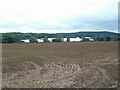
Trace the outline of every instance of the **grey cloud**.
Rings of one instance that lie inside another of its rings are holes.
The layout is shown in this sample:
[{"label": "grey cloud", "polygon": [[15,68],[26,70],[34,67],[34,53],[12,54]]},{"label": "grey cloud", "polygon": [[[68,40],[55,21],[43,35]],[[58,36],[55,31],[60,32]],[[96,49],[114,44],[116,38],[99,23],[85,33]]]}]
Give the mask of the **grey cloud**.
[{"label": "grey cloud", "polygon": [[118,21],[117,20],[117,16],[116,14],[110,15],[112,14],[108,15],[96,14],[98,15],[94,15],[88,16],[87,15],[79,17],[78,15],[78,17],[66,18],[61,18],[61,21],[63,22],[59,22],[59,20],[57,23],[49,24],[46,22],[41,21],[37,21],[25,23],[20,23],[18,24],[13,22],[9,23],[6,23],[0,24],[0,27],[7,28],[17,28],[15,29],[22,28],[30,28],[34,30],[48,29],[49,30],[59,30],[64,29],[68,30],[79,29],[85,30],[83,29],[92,30],[106,30],[104,29],[111,30],[117,30]]}]

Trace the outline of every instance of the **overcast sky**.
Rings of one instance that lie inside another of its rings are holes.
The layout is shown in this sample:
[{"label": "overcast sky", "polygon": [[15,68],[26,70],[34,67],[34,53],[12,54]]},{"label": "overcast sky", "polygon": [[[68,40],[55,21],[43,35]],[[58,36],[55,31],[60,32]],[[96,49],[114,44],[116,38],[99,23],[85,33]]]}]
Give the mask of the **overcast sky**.
[{"label": "overcast sky", "polygon": [[0,32],[29,32],[48,33],[55,33],[68,32],[87,31],[107,31],[118,32],[118,1],[120,0],[0,0]]}]

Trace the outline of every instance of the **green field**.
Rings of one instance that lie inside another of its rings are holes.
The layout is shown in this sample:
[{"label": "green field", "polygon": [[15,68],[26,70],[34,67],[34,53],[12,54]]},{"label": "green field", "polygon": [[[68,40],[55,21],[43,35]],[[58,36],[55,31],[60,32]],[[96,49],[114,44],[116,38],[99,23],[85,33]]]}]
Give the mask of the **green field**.
[{"label": "green field", "polygon": [[25,87],[48,88],[52,88],[50,87],[57,88],[75,88],[73,87],[80,88],[89,88],[89,87],[93,88],[97,88],[101,87],[101,88],[105,87],[106,88],[117,87],[118,73],[118,42],[74,42],[70,43],[70,42],[65,43],[59,42],[61,43],[33,43],[27,44],[23,43],[17,44],[3,44],[2,47],[3,48],[2,53],[3,54],[2,59],[3,79],[3,87],[17,87],[15,88]]}]

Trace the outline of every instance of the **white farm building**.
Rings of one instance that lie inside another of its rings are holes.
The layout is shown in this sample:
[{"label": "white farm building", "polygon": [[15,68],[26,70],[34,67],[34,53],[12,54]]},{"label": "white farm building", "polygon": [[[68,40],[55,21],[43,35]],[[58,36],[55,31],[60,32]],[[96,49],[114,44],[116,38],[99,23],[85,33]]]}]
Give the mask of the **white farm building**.
[{"label": "white farm building", "polygon": [[[44,38],[40,38],[42,39],[37,39],[38,42],[44,42]],[[48,41],[51,42],[52,42],[53,39],[56,39],[54,38],[48,38]]]},{"label": "white farm building", "polygon": [[[75,37],[77,38],[69,38],[70,40],[70,42],[79,42],[83,41],[83,39],[79,37]],[[42,39],[37,39],[37,42],[40,43],[44,42],[44,38],[40,38]],[[21,42],[30,43],[30,40],[28,39],[24,39],[26,40],[21,40]],[[83,37],[90,40],[88,41],[93,41],[95,40],[91,37]],[[53,42],[54,41],[52,40],[56,38],[47,38],[49,42]],[[62,40],[62,42],[67,42],[67,38],[61,38]]]},{"label": "white farm building", "polygon": [[40,42],[44,42],[44,41],[43,37],[42,39],[37,39],[38,44]]},{"label": "white farm building", "polygon": [[70,42],[78,42],[82,41],[82,38],[77,37],[75,38],[70,38]]},{"label": "white farm building", "polygon": [[90,40],[88,41],[93,41],[95,40],[91,37],[85,37],[85,38]]},{"label": "white farm building", "polygon": [[56,39],[54,38],[48,38],[48,41],[52,42],[53,39]]},{"label": "white farm building", "polygon": [[28,39],[24,39],[26,40],[21,40],[21,42],[30,43],[30,40]]}]

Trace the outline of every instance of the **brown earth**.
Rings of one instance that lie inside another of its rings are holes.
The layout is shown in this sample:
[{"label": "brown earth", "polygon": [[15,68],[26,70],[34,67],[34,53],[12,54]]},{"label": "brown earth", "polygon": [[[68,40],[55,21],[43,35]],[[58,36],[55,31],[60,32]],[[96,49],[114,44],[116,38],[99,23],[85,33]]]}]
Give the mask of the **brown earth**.
[{"label": "brown earth", "polygon": [[3,72],[2,74],[3,78],[2,87],[19,88],[71,88],[112,88],[117,87],[118,75],[118,43],[116,42],[74,42],[72,43],[47,43],[27,44],[3,44],[3,51],[2,66]]}]

